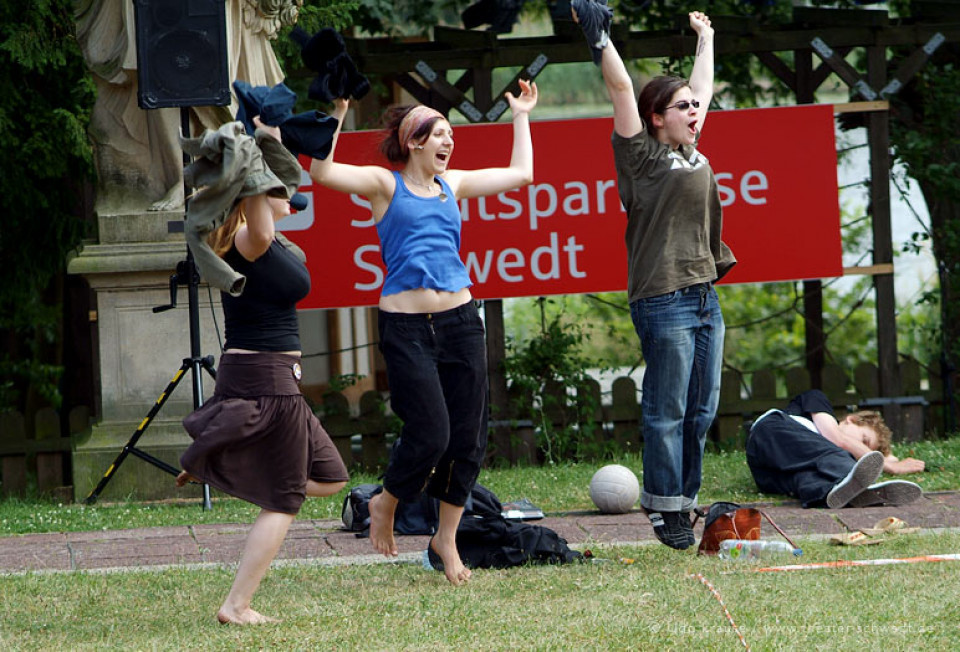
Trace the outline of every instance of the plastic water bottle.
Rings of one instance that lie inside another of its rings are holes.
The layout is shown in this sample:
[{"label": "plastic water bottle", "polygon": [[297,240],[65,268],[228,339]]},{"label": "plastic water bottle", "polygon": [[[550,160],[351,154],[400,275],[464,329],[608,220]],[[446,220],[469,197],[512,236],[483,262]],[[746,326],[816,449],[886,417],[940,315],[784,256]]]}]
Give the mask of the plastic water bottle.
[{"label": "plastic water bottle", "polygon": [[755,561],[780,557],[799,556],[803,553],[800,548],[795,548],[785,541],[773,540],[754,540],[728,539],[720,542],[718,556],[723,559],[738,561]]}]

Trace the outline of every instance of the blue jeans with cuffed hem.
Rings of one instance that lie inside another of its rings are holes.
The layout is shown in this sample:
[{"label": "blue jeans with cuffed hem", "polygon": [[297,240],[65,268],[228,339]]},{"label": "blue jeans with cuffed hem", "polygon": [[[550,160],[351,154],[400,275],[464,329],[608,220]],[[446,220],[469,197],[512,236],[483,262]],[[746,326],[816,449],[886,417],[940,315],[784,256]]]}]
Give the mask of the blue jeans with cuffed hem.
[{"label": "blue jeans with cuffed hem", "polygon": [[702,463],[707,431],[713,422],[718,407],[725,327],[716,291],[711,283],[701,283],[666,294],[637,300],[631,303],[631,315],[639,338],[646,367],[642,385],[643,485],[640,504],[649,511],[689,511],[696,507],[702,476]]},{"label": "blue jeans with cuffed hem", "polygon": [[487,369],[484,327],[475,303],[471,301],[456,308],[438,313],[407,314],[379,311],[380,348],[385,360],[391,397],[391,408],[403,422],[400,436],[392,451],[383,482],[385,489],[402,501],[415,500],[424,492],[447,503],[463,507],[477,479],[485,452],[487,437]]}]

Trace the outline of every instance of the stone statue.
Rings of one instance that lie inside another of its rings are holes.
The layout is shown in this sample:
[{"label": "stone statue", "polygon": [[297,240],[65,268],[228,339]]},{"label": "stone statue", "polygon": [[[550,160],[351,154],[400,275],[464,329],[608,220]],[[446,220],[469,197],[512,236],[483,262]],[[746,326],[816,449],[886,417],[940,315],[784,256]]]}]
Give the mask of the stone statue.
[{"label": "stone statue", "polygon": [[[143,110],[137,104],[138,85],[134,4],[132,0],[77,0],[76,11],[78,40],[97,87],[98,97],[93,109],[90,128],[99,180],[97,212],[114,214],[135,213],[146,210],[175,210],[183,207],[182,154],[177,138],[180,128],[180,110],[176,108]],[[280,28],[295,24],[303,0],[224,0],[226,4],[226,32],[229,81],[244,80],[255,86],[272,86],[283,81],[284,76],[269,41],[275,39]],[[236,100],[228,107],[190,107],[191,133],[196,134],[207,128],[214,129],[232,120],[236,110]]]}]

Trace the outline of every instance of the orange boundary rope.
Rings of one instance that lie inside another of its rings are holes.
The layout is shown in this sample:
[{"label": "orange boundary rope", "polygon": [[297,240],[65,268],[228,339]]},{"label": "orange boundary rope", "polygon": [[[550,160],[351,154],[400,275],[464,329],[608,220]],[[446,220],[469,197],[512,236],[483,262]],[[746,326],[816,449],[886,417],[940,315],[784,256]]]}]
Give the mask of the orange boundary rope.
[{"label": "orange boundary rope", "polygon": [[707,588],[720,604],[726,618],[737,635],[740,641],[746,650],[751,649],[745,638],[733,619],[719,592],[706,577],[699,573],[688,575],[689,577],[697,580]]},{"label": "orange boundary rope", "polygon": [[840,560],[828,562],[767,567],[755,569],[755,572],[772,572],[828,568],[904,564],[931,562],[960,561],[960,554],[952,554],[927,555],[905,558],[896,558],[865,560]]}]

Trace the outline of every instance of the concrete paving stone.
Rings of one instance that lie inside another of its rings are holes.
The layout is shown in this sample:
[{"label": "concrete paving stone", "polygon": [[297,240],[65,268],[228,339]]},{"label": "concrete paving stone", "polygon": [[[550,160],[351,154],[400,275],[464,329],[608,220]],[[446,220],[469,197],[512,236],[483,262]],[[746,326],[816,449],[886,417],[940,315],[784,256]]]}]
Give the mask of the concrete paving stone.
[{"label": "concrete paving stone", "polygon": [[566,515],[559,518],[571,518],[580,524],[584,526],[595,524],[603,525],[620,523],[629,524],[648,524],[649,520],[643,512],[639,510],[633,510],[623,514],[604,514],[597,512],[579,512]]},{"label": "concrete paving stone", "polygon": [[9,546],[13,546],[32,545],[50,543],[57,543],[65,545],[67,541],[67,537],[68,533],[62,532],[56,532],[52,533],[43,533],[14,535],[6,537],[0,537],[0,551]]},{"label": "concrete paving stone", "polygon": [[175,536],[127,537],[89,541],[79,541],[71,542],[70,546],[73,552],[74,567],[78,569],[90,569],[132,566],[140,567],[160,565],[198,563],[203,561],[197,544],[189,534],[185,536]]},{"label": "concrete paving stone", "polygon": [[[351,532],[350,536],[334,535],[328,536],[327,542],[336,555],[342,557],[376,554],[367,538],[361,539],[354,537]],[[406,537],[397,536],[398,544],[401,544]]]},{"label": "concrete paving stone", "polygon": [[[646,536],[642,536],[643,532],[642,528],[632,524],[622,524],[611,523],[607,524],[592,524],[587,529],[587,535],[583,540],[576,543],[588,544],[594,542],[605,544],[611,544],[619,542],[635,542],[642,539],[650,539],[654,538],[652,531]],[[650,530],[650,526],[646,526],[646,530]]]},{"label": "concrete paving stone", "polygon": [[[572,517],[573,521],[582,533],[575,539],[567,538],[568,543],[584,543],[595,542],[607,544],[618,542],[634,542],[639,540],[655,538],[646,515],[638,511],[634,511],[620,515],[582,513]],[[559,532],[564,529],[561,523],[555,526],[544,523],[548,527]]]},{"label": "concrete paving stone", "polygon": [[926,493],[924,497],[940,505],[947,510],[955,510],[960,517],[960,492],[938,492],[934,493]]},{"label": "concrete paving stone", "polygon": [[531,524],[549,528],[553,530],[570,545],[577,545],[587,540],[588,534],[585,529],[581,526],[577,519],[571,518],[562,518],[548,516],[542,519],[526,521]]},{"label": "concrete paving stone", "polygon": [[277,556],[280,559],[315,559],[328,556],[333,556],[335,553],[328,544],[325,535],[313,528],[305,529],[295,529],[291,528],[286,537]]},{"label": "concrete paving stone", "polygon": [[252,523],[231,523],[227,524],[204,524],[191,526],[190,528],[194,536],[198,538],[203,537],[210,537],[227,535],[236,536],[234,535],[246,536],[252,526]]},{"label": "concrete paving stone", "polygon": [[15,536],[12,542],[8,539],[0,539],[0,572],[16,572],[40,570],[70,570],[72,566],[71,553],[65,541],[57,542],[53,541],[25,540]]},{"label": "concrete paving stone", "polygon": [[[234,564],[239,562],[252,523],[245,524],[209,524],[193,526],[192,530],[204,562],[226,564]],[[283,545],[278,553],[278,559],[315,558],[332,554],[321,532],[309,521],[294,521],[291,525]]]},{"label": "concrete paving stone", "polygon": [[[369,538],[357,538],[355,532],[343,531],[327,533],[327,541],[334,553],[342,557],[371,555],[383,557],[372,548]],[[395,539],[400,553],[408,553],[421,552],[426,549],[430,539],[430,535],[404,535],[396,534]]]},{"label": "concrete paving stone", "polygon": [[245,537],[239,537],[234,540],[221,540],[212,546],[200,545],[200,552],[202,563],[208,563],[228,565],[239,563],[242,554]]},{"label": "concrete paving stone", "polygon": [[[0,572],[142,567],[210,562],[234,565],[240,558],[251,523],[230,523],[121,530],[39,534],[0,537]],[[960,492],[929,493],[913,504],[897,507],[850,508],[835,510],[801,508],[797,501],[759,504],[790,536],[829,535],[873,526],[886,516],[898,516],[910,526],[926,528],[960,528]],[[310,519],[293,522],[278,559],[282,561],[302,559],[325,561],[343,560],[347,563],[379,563],[387,559],[373,552],[369,539],[356,537],[356,533],[343,530],[339,519]],[[529,523],[551,528],[573,546],[593,542],[611,543],[653,540],[654,536],[646,516],[638,509],[622,515],[607,515],[587,511],[551,516]],[[429,535],[396,535],[402,559],[413,560],[428,546]],[[772,527],[766,524],[762,531],[765,538],[777,537]],[[698,539],[702,529],[702,518],[695,528]]]},{"label": "concrete paving stone", "polygon": [[880,521],[888,517],[898,517],[905,521],[907,526],[926,528],[960,528],[960,509],[937,496],[923,498],[909,505],[897,507],[893,506],[881,506],[858,509],[841,510],[839,516],[846,527],[851,530],[874,527]]},{"label": "concrete paving stone", "polygon": [[[844,531],[843,526],[834,515],[838,510],[814,509],[807,509],[797,506],[770,508],[761,506],[760,509],[770,516],[779,527],[790,537],[800,537],[818,534],[836,534]],[[780,536],[776,531],[762,516],[761,538],[774,538]]]},{"label": "concrete paving stone", "polygon": [[319,530],[326,531],[341,531],[343,528],[343,522],[339,519],[308,519],[300,520],[298,519],[295,523],[309,524],[311,526]]},{"label": "concrete paving stone", "polygon": [[251,526],[250,524],[206,524],[192,527],[192,532],[203,562],[209,563],[234,564],[239,561],[246,538]]},{"label": "concrete paving stone", "polygon": [[149,539],[163,539],[179,537],[191,538],[190,526],[165,526],[167,527],[141,528],[114,530],[99,530],[83,532],[69,532],[65,534],[69,542],[100,541],[128,539],[138,540]]}]

